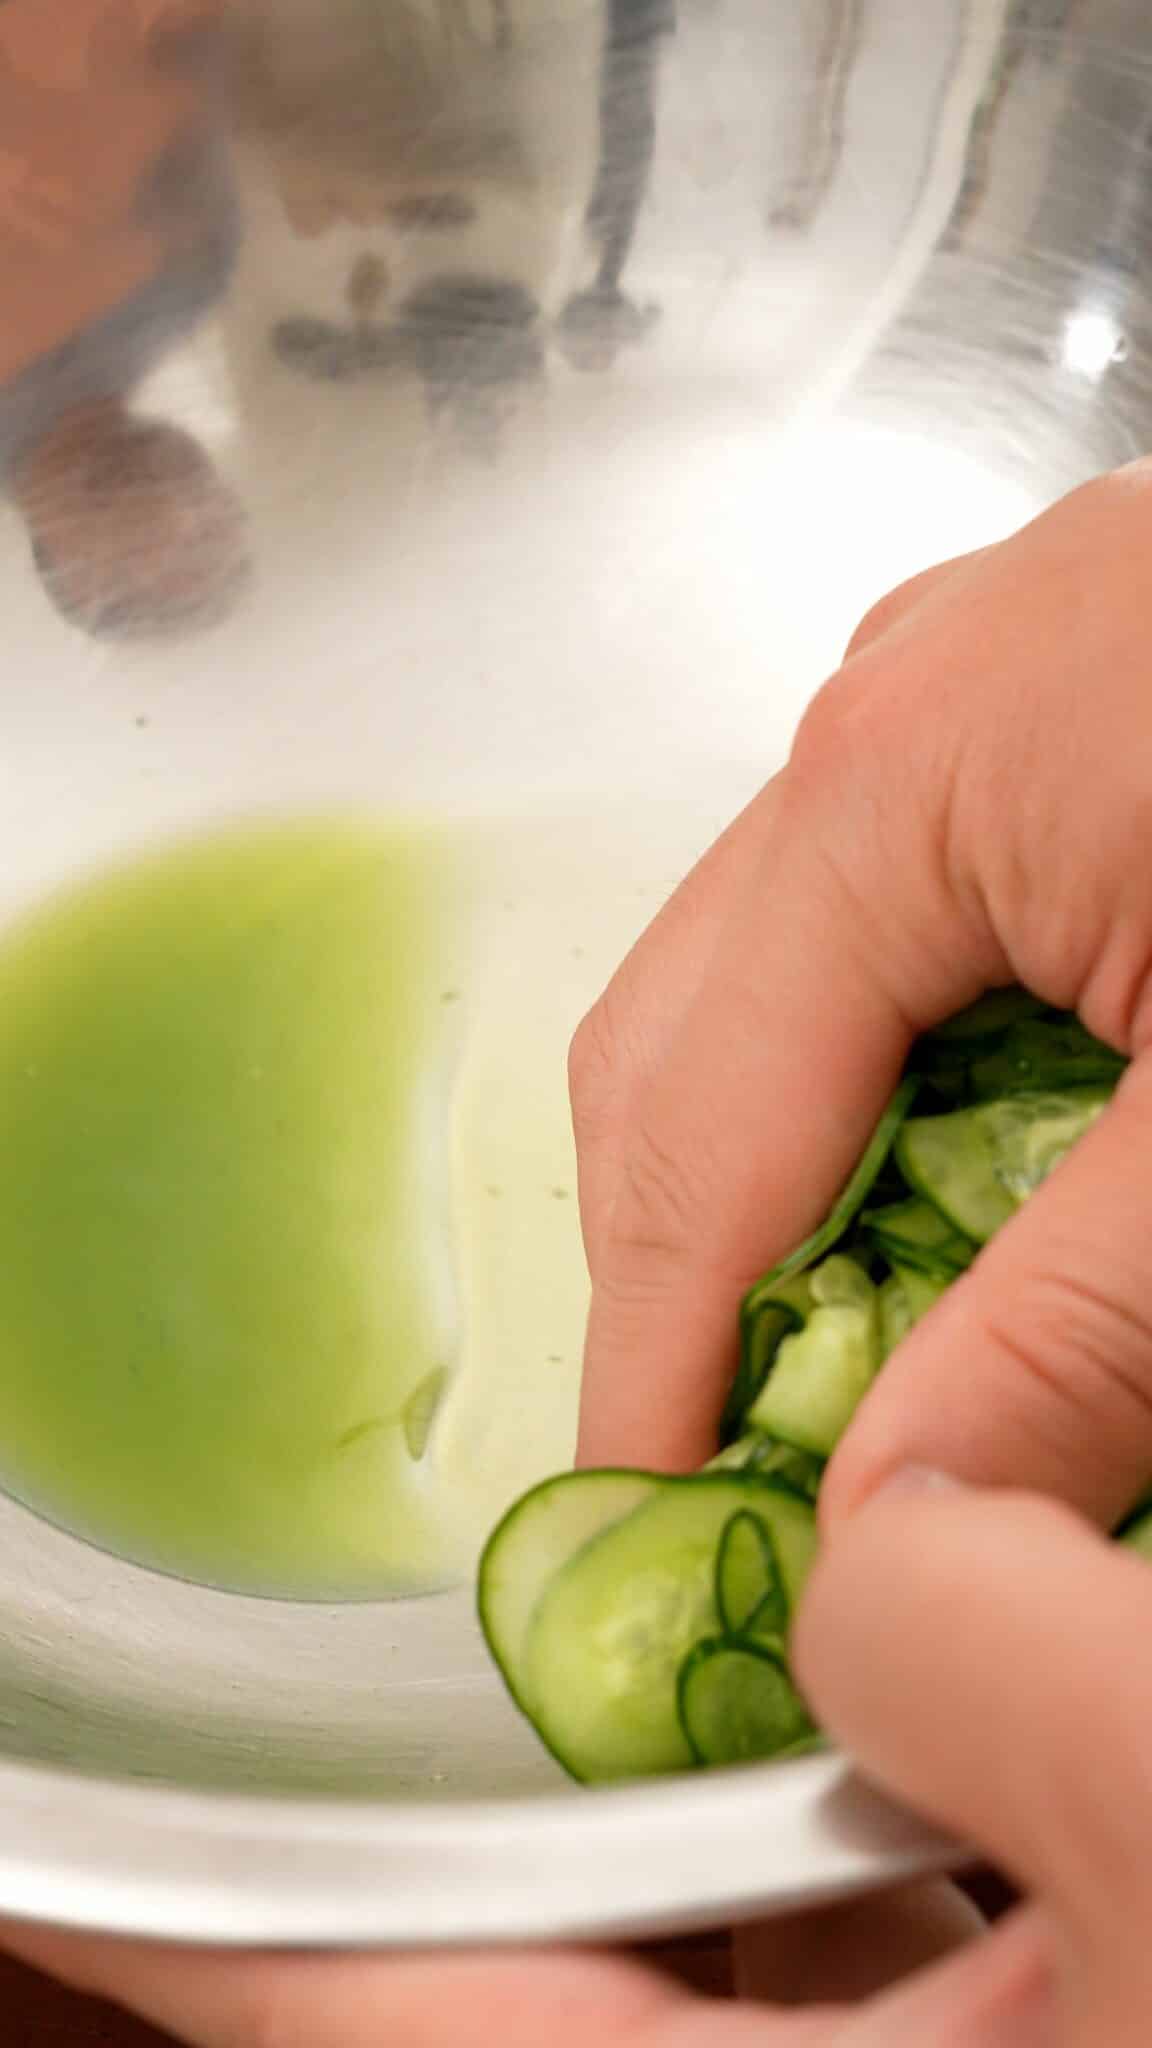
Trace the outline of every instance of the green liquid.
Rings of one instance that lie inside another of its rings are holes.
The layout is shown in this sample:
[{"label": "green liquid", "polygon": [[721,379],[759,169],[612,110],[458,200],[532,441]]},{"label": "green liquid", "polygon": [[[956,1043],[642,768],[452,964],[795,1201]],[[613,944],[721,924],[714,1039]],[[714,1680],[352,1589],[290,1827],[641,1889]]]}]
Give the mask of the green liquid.
[{"label": "green liquid", "polygon": [[74,888],[8,931],[0,947],[0,1485],[60,1525],[126,1557],[206,1583],[301,1597],[354,1597],[419,1590],[442,1575],[442,1542],[423,1448],[435,1375],[444,1371],[453,1338],[449,1273],[444,870],[426,840],[353,825],[308,822],[236,829],[147,858]]}]

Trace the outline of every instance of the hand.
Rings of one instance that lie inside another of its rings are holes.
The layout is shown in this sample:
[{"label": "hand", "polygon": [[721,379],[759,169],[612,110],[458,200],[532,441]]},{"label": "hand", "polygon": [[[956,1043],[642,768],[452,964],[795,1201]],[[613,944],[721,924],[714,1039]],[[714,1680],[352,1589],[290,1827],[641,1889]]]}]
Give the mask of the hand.
[{"label": "hand", "polygon": [[1152,585],[1152,464],[1142,463],[1081,489],[1011,540],[918,579],[873,612],[803,723],[789,764],[710,853],[639,945],[577,1037],[571,1069],[592,1288],[581,1459],[688,1467],[707,1457],[731,1368],[737,1305],[744,1288],[818,1221],[860,1153],[914,1035],[997,983],[1019,980],[1134,1057],[1112,1109],[887,1365],[830,1469],[823,1511],[834,1522],[894,1467],[911,1461],[1060,1496],[1106,1523],[1127,1507],[1152,1474],[1152,1301],[1147,1262],[1152,1229]]},{"label": "hand", "polygon": [[[827,2007],[774,2016],[689,1990],[694,1980],[714,1975],[700,1949],[665,1951],[647,1961],[587,1953],[322,1958],[239,1955],[94,1941],[43,1930],[12,1929],[7,1946],[80,1989],[160,2023],[189,2048],[537,2048],[546,2041],[558,2048],[840,2048],[839,2014]],[[778,1971],[787,1997],[798,1998],[818,1984],[829,1991],[901,1973],[917,1956],[945,1950],[972,1930],[942,1887],[809,1916],[803,1923],[781,1922],[757,1938],[750,1964]],[[860,2001],[859,2010],[885,2011],[886,1999]],[[885,2048],[900,2048],[905,2037],[885,2038]]]},{"label": "hand", "polygon": [[[1146,1768],[1152,1713],[1152,1572],[1142,1559],[1115,1550],[1067,1510],[1018,1496],[906,1485],[886,1490],[838,1528],[816,1573],[797,1642],[800,1672],[823,1717],[875,1776],[1011,1869],[1033,1901],[986,1936],[879,1994],[860,1990],[954,1944],[961,1930],[910,1900],[882,1909],[873,1900],[801,1923],[775,1923],[744,1938],[740,1969],[746,1989],[794,2011],[696,1997],[664,1975],[623,1958],[570,1953],[359,1958],[203,1954],[12,1928],[8,1942],[42,1966],[146,2014],[196,2048],[579,2048],[1088,2048],[1146,2048],[1151,2001],[1152,1777]],[[893,1559],[915,1555],[916,1573],[894,1570]]]}]

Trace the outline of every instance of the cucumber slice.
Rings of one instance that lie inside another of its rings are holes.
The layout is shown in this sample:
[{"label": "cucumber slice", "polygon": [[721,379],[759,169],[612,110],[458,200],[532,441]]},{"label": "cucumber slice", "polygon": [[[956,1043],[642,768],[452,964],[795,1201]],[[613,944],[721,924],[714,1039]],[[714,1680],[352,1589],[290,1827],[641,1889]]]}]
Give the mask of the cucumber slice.
[{"label": "cucumber slice", "polygon": [[936,1026],[921,1039],[920,1044],[928,1047],[938,1044],[977,1046],[988,1039],[997,1037],[1011,1026],[1044,1013],[1047,1007],[1043,1000],[1018,985],[1010,985],[988,990],[974,1002]]},{"label": "cucumber slice", "polygon": [[708,1471],[749,1471],[773,1479],[809,1500],[815,1501],[826,1464],[824,1459],[779,1442],[760,1430],[753,1430],[717,1455],[704,1469]]},{"label": "cucumber slice", "polygon": [[728,1635],[752,1636],[781,1642],[788,1626],[788,1612],[769,1530],[760,1516],[746,1508],[732,1517],[723,1530],[716,1559],[714,1597],[721,1628]]},{"label": "cucumber slice", "polygon": [[545,1481],[523,1496],[507,1513],[487,1541],[478,1569],[478,1613],[485,1639],[515,1701],[532,1715],[524,1679],[525,1650],[533,1613],[550,1580],[589,1541],[622,1520],[656,1492],[663,1482],[658,1476],[629,1470],[573,1472]]},{"label": "cucumber slice", "polygon": [[728,1443],[740,1434],[746,1415],[761,1390],[770,1356],[788,1327],[787,1322],[774,1327],[775,1343],[758,1332],[759,1319],[768,1307],[778,1305],[784,1287],[831,1251],[849,1229],[885,1168],[895,1140],[921,1085],[919,1075],[911,1074],[904,1079],[889,1102],[855,1170],[824,1224],[750,1290],[741,1307],[741,1359],[721,1422],[721,1442]]},{"label": "cucumber slice", "polygon": [[914,1326],[936,1303],[947,1291],[951,1281],[943,1275],[931,1275],[915,1267],[894,1263],[892,1277],[901,1290],[910,1319],[908,1327]]},{"label": "cucumber slice", "polygon": [[700,1639],[718,1633],[714,1562],[724,1528],[744,1508],[760,1517],[768,1529],[789,1608],[794,1607],[815,1551],[816,1527],[812,1507],[785,1490],[751,1475],[706,1474],[665,1480],[651,1498],[586,1544],[548,1585],[534,1612],[525,1646],[523,1690],[539,1733],[570,1774],[583,1781],[606,1781],[687,1769],[695,1762],[677,1713],[677,1676],[684,1658]]},{"label": "cucumber slice", "polygon": [[808,1275],[800,1275],[790,1280],[782,1281],[776,1291],[748,1313],[742,1329],[741,1361],[725,1412],[723,1434],[725,1439],[740,1427],[746,1410],[764,1385],[781,1342],[786,1335],[802,1328],[812,1307]]},{"label": "cucumber slice", "polygon": [[677,1686],[680,1723],[691,1754],[699,1765],[725,1765],[771,1758],[813,1738],[814,1725],[792,1683],[782,1659],[766,1646],[721,1638],[700,1642],[682,1663]]},{"label": "cucumber slice", "polygon": [[896,1142],[896,1158],[909,1183],[938,1208],[956,1227],[981,1244],[1006,1223],[1098,1118],[1112,1098],[1112,1088],[1094,1085],[1055,1093],[1018,1094],[940,1116],[913,1119],[906,1122]]},{"label": "cucumber slice", "polygon": [[882,1356],[885,1362],[913,1326],[914,1318],[911,1307],[898,1276],[892,1274],[879,1288],[880,1339]]},{"label": "cucumber slice", "polygon": [[968,1076],[968,1091],[973,1100],[988,1100],[1016,1093],[1050,1093],[1085,1085],[1116,1086],[1127,1064],[1125,1057],[1092,1036],[1073,1013],[1058,1013],[1024,1022],[1007,1032],[996,1047],[972,1063]]},{"label": "cucumber slice", "polygon": [[891,1262],[912,1265],[933,1273],[940,1271],[950,1277],[966,1269],[974,1257],[976,1248],[972,1240],[956,1229],[934,1204],[917,1196],[884,1208],[863,1212],[861,1224],[873,1246]]},{"label": "cucumber slice", "polygon": [[807,1274],[780,1281],[774,1293],[767,1292],[767,1280],[758,1303],[745,1302],[742,1312],[740,1362],[726,1403],[721,1426],[721,1443],[727,1443],[741,1431],[748,1408],[762,1389],[783,1337],[802,1328],[812,1305]]},{"label": "cucumber slice", "polygon": [[995,1056],[1012,1033],[1029,1022],[1052,1013],[1043,1002],[1017,987],[990,991],[977,1002],[917,1040],[909,1056],[908,1069],[921,1075],[928,1091],[951,1106],[960,1107],[972,1099],[971,1074],[974,1062]]},{"label": "cucumber slice", "polygon": [[838,1242],[860,1211],[880,1173],[920,1085],[917,1077],[911,1076],[901,1084],[887,1106],[858,1165],[824,1224],[750,1291],[745,1300],[743,1314],[752,1315],[763,1302],[779,1294],[782,1285],[818,1261]]},{"label": "cucumber slice", "polygon": [[946,1292],[954,1276],[926,1273],[915,1267],[895,1265],[890,1277],[880,1289],[881,1347],[885,1363],[897,1345]]},{"label": "cucumber slice", "polygon": [[1041,1184],[1098,1119],[1112,1100],[1113,1088],[1103,1086],[1069,1088],[1058,1093],[1022,1094],[981,1105],[973,1114],[982,1119],[998,1179],[1016,1204],[1022,1204]]},{"label": "cucumber slice", "polygon": [[935,1205],[951,1224],[978,1243],[984,1243],[1015,1214],[1016,1204],[998,1179],[987,1132],[978,1108],[907,1121],[896,1142],[896,1159],[909,1184]]},{"label": "cucumber slice", "polygon": [[854,1260],[834,1255],[808,1276],[814,1305],[804,1330],[783,1339],[765,1386],[748,1413],[747,1422],[788,1444],[825,1458],[831,1454],[882,1363],[878,1291]]}]

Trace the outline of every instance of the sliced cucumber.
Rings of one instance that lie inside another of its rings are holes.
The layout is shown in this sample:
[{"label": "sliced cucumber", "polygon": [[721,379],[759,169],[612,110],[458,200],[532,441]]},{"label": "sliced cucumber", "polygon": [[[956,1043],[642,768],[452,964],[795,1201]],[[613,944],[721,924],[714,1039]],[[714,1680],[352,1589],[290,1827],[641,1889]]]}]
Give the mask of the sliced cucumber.
[{"label": "sliced cucumber", "polygon": [[911,1119],[905,1124],[896,1142],[896,1159],[909,1184],[931,1202],[953,1226],[978,1243],[984,1243],[1015,1214],[1016,1204],[998,1178],[987,1129],[978,1109],[967,1109],[939,1116]]},{"label": "sliced cucumber", "polygon": [[991,990],[976,1003],[920,1038],[912,1049],[908,1067],[922,1076],[928,1094],[939,1099],[932,1106],[938,1108],[942,1102],[959,1108],[972,1099],[971,1076],[975,1062],[996,1056],[1011,1035],[1032,1020],[1049,1015],[1048,1006],[1020,989]]},{"label": "sliced cucumber", "polygon": [[524,1681],[525,1651],[533,1611],[555,1574],[593,1538],[625,1518],[662,1486],[659,1476],[639,1472],[606,1470],[568,1473],[538,1485],[511,1508],[488,1539],[478,1568],[478,1612],[485,1639],[512,1695],[525,1712],[532,1713]]},{"label": "sliced cucumber", "polygon": [[1024,1020],[1044,1013],[1046,1006],[1042,999],[1015,984],[988,990],[974,1002],[933,1028],[921,1041],[921,1045],[951,1044],[974,1048]]},{"label": "sliced cucumber", "polygon": [[692,1756],[700,1765],[725,1765],[770,1758],[811,1739],[816,1730],[791,1681],[782,1658],[764,1645],[719,1638],[700,1642],[684,1661],[678,1677],[678,1706],[682,1731]]},{"label": "sliced cucumber", "polygon": [[896,1158],[908,1181],[963,1233],[983,1243],[1006,1223],[1103,1112],[1112,1096],[1111,1088],[1096,1086],[1039,1094],[1022,1093],[944,1115],[910,1119],[896,1141]]},{"label": "sliced cucumber", "polygon": [[826,1463],[825,1459],[780,1442],[759,1430],[752,1430],[716,1456],[705,1469],[709,1471],[747,1471],[775,1480],[807,1499],[815,1502]]},{"label": "sliced cucumber", "polygon": [[763,1386],[781,1342],[786,1335],[803,1327],[811,1305],[808,1274],[781,1280],[773,1293],[762,1290],[760,1298],[755,1304],[746,1301],[742,1309],[740,1361],[726,1405],[721,1427],[721,1441],[726,1444],[739,1430],[750,1406]]},{"label": "sliced cucumber", "polygon": [[912,1076],[902,1082],[890,1101],[857,1167],[826,1220],[811,1236],[749,1292],[745,1304],[745,1313],[754,1312],[763,1300],[778,1294],[782,1284],[820,1260],[842,1237],[863,1206],[885,1163],[919,1086],[918,1078]]},{"label": "sliced cucumber", "polygon": [[782,1340],[765,1386],[748,1413],[748,1422],[782,1441],[824,1458],[830,1455],[872,1382],[882,1360],[878,1290],[852,1259],[834,1256],[815,1269],[810,1278],[813,1307],[803,1330]]},{"label": "sliced cucumber", "polygon": [[932,1309],[947,1291],[951,1282],[942,1275],[928,1274],[913,1266],[893,1263],[892,1279],[901,1290],[909,1319],[906,1327],[910,1328]]},{"label": "sliced cucumber", "polygon": [[880,1337],[882,1354],[885,1362],[913,1326],[914,1319],[911,1307],[898,1277],[893,1274],[879,1288]]},{"label": "sliced cucumber", "polygon": [[1085,1085],[1115,1086],[1126,1064],[1124,1057],[1091,1036],[1073,1013],[1055,1013],[1051,1016],[1032,1018],[1013,1027],[994,1048],[972,1064],[968,1074],[968,1092],[974,1100],[987,1100],[1018,1093],[1051,1093]]},{"label": "sliced cucumber", "polygon": [[1058,1093],[1023,1094],[987,1103],[973,1112],[983,1122],[998,1179],[1016,1205],[1022,1204],[1040,1185],[1101,1116],[1111,1100],[1113,1090],[1107,1086],[1069,1088]]},{"label": "sliced cucumber", "polygon": [[929,1275],[914,1267],[895,1266],[889,1278],[880,1289],[880,1316],[882,1349],[885,1362],[898,1344],[946,1292],[950,1282],[941,1275]]},{"label": "sliced cucumber", "polygon": [[743,1324],[741,1361],[726,1411],[726,1417],[735,1427],[763,1386],[784,1336],[802,1328],[810,1310],[811,1298],[808,1275],[802,1275],[782,1282],[772,1296],[765,1296],[756,1308],[749,1311]]},{"label": "sliced cucumber", "polygon": [[729,1635],[745,1635],[782,1641],[788,1627],[788,1609],[768,1527],[759,1515],[745,1508],[731,1518],[723,1530],[715,1564],[715,1605],[722,1630]]},{"label": "sliced cucumber", "polygon": [[933,1273],[940,1271],[951,1277],[966,1269],[974,1257],[976,1248],[972,1240],[955,1228],[934,1204],[917,1196],[881,1209],[863,1212],[861,1225],[873,1247],[891,1261],[916,1266]]},{"label": "sliced cucumber", "polygon": [[[685,1480],[622,1472],[574,1474],[540,1488],[508,1516],[488,1545],[481,1571],[481,1617],[511,1690],[557,1758],[579,1779],[606,1780],[802,1752],[821,1743],[788,1676],[787,1641],[792,1613],[816,1546],[815,1504],[825,1465],[883,1362],[1104,1112],[1125,1063],[1066,1013],[1018,990],[999,990],[915,1044],[906,1075],[847,1187],[820,1230],[751,1289],[741,1308],[741,1365],[723,1417],[723,1449],[704,1474]],[[1152,1561],[1151,1494],[1133,1510],[1117,1539]],[[418,1443],[426,1426],[422,1406],[410,1419]]]},{"label": "sliced cucumber", "polygon": [[745,1508],[765,1522],[790,1610],[795,1604],[816,1547],[815,1517],[810,1506],[785,1490],[751,1475],[706,1474],[664,1481],[652,1498],[586,1544],[550,1581],[534,1612],[525,1649],[525,1691],[539,1733],[571,1774],[584,1781],[610,1780],[687,1769],[695,1762],[679,1720],[676,1687],[680,1665],[698,1641],[719,1631],[715,1594],[715,1559],[724,1529]]},{"label": "sliced cucumber", "polygon": [[[801,1275],[834,1247],[849,1229],[885,1168],[895,1140],[921,1084],[916,1074],[905,1077],[889,1102],[855,1170],[825,1222],[747,1294],[741,1307],[741,1359],[721,1424],[721,1440],[726,1443],[739,1434],[747,1412],[760,1391],[765,1377],[764,1338],[757,1328],[765,1309],[778,1303],[785,1284]],[[786,1322],[775,1331],[777,1340],[787,1326]]]}]

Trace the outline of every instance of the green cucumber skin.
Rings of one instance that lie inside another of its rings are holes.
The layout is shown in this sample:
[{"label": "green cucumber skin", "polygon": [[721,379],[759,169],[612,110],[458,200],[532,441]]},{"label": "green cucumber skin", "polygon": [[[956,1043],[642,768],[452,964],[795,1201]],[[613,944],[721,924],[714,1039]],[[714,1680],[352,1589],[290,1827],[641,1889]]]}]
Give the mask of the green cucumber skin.
[{"label": "green cucumber skin", "polygon": [[[983,1242],[1009,1219],[1108,1104],[1127,1063],[1070,1017],[1020,990],[999,990],[917,1043],[909,1059],[908,1072],[842,1195],[821,1228],[750,1290],[741,1308],[741,1362],[723,1418],[721,1453],[696,1480],[655,1481],[660,1487],[753,1481],[812,1512],[826,1463],[857,1403],[892,1350],[978,1257]],[[711,1607],[701,1603],[699,1639],[681,1657],[676,1699],[709,1658],[732,1654],[786,1659],[787,1625],[777,1639],[769,1616],[726,1602],[720,1582],[725,1538],[743,1508],[718,1533]],[[772,1386],[781,1363],[794,1367],[821,1314],[851,1314],[851,1300],[870,1285],[876,1301],[874,1358],[859,1357],[843,1380],[824,1361],[807,1388],[796,1369]],[[680,1715],[683,1750],[667,1768],[715,1767],[724,1748],[747,1738],[738,1728],[713,1730],[705,1755]],[[1152,1495],[1116,1534],[1119,1542],[1152,1562]],[[781,1743],[776,1759],[800,1757],[825,1747],[818,1730]],[[594,1765],[580,1774],[530,1715],[552,1753],[573,1776],[601,1777]],[[800,1586],[792,1575],[783,1620],[789,1623]],[[610,1543],[622,1524],[612,1519],[591,1543]],[[855,1262],[865,1287],[853,1282],[846,1262]]]},{"label": "green cucumber skin", "polygon": [[[500,1575],[505,1566],[507,1550],[526,1535],[538,1550],[541,1531],[532,1527],[539,1513],[559,1500],[570,1502],[577,1491],[603,1490],[604,1495],[614,1494],[622,1504],[615,1519],[621,1520],[657,1491],[663,1482],[658,1475],[629,1468],[611,1468],[585,1473],[570,1473],[542,1481],[510,1506],[488,1539],[480,1559],[477,1576],[477,1614],[484,1640],[516,1705],[532,1720],[532,1708],[526,1697],[522,1676],[524,1641],[509,1642],[507,1623],[501,1614],[502,1594]],[[613,1524],[613,1517],[587,1528],[577,1542],[575,1548]],[[529,1601],[528,1627],[533,1604]],[[541,1583],[537,1600],[546,1588]],[[555,1565],[548,1576],[555,1576]]]},{"label": "green cucumber skin", "polygon": [[866,1211],[861,1215],[861,1227],[872,1249],[890,1264],[900,1263],[918,1267],[928,1274],[955,1277],[972,1263],[978,1249],[976,1242],[950,1225],[935,1206],[921,1197],[914,1197],[882,1209]]},{"label": "green cucumber skin", "polygon": [[[714,1601],[721,1628],[726,1637],[755,1634],[771,1623],[768,1634],[781,1641],[788,1626],[788,1608],[770,1529],[752,1509],[742,1509],[732,1517],[722,1533],[716,1557]],[[752,1550],[752,1570],[749,1581],[748,1552]]]},{"label": "green cucumber skin", "polygon": [[653,1497],[579,1550],[553,1578],[536,1609],[526,1650],[522,1688],[537,1733],[571,1776],[586,1783],[691,1769],[694,1764],[677,1717],[676,1672],[695,1642],[718,1631],[714,1583],[716,1549],[731,1518],[746,1507],[766,1521],[791,1613],[817,1547],[812,1508],[799,1497],[752,1474],[712,1473],[667,1479]]},{"label": "green cucumber skin", "polygon": [[827,1458],[869,1388],[881,1362],[879,1296],[867,1274],[855,1259],[832,1253],[807,1275],[808,1310],[801,1329],[782,1338],[762,1389],[746,1418],[749,1424],[805,1453]]},{"label": "green cucumber skin", "polygon": [[[782,1651],[741,1637],[723,1636],[699,1641],[683,1662],[677,1680],[677,1711],[684,1737],[697,1765],[706,1769],[768,1760],[803,1743],[810,1742],[815,1732],[811,1719],[791,1683]],[[722,1665],[727,1665],[730,1683],[733,1668],[743,1665],[745,1678],[774,1678],[778,1706],[788,1717],[770,1748],[748,1748],[729,1740],[726,1746],[709,1739],[704,1729],[704,1701],[698,1698],[700,1687]]]},{"label": "green cucumber skin", "polygon": [[761,1314],[775,1303],[783,1288],[822,1259],[846,1233],[870,1196],[886,1165],[898,1133],[920,1089],[919,1077],[911,1074],[904,1079],[886,1107],[871,1140],[826,1222],[746,1295],[740,1310],[741,1358],[721,1423],[721,1441],[725,1444],[739,1436],[745,1416],[762,1388],[764,1376],[756,1350],[756,1327]]}]

